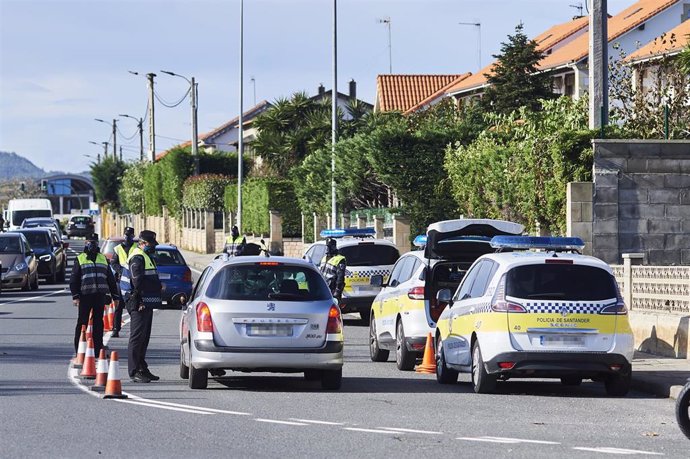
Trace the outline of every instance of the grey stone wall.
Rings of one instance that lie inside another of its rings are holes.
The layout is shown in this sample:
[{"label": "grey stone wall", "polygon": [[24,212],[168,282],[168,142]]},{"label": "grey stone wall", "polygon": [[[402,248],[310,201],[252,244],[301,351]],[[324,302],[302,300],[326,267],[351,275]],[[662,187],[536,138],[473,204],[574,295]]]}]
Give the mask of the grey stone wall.
[{"label": "grey stone wall", "polygon": [[628,140],[594,140],[594,189],[592,211],[592,254],[609,263],[619,264],[623,253],[637,252],[645,255],[644,263],[651,265],[690,265],[690,141]]}]

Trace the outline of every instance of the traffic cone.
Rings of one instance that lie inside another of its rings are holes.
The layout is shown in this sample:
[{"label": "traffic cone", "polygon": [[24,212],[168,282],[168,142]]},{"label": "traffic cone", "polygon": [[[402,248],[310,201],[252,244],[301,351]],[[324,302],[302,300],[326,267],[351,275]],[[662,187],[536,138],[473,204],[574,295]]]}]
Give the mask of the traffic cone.
[{"label": "traffic cone", "polygon": [[107,382],[108,370],[108,362],[106,357],[106,353],[105,349],[101,349],[96,368],[96,379],[94,385],[90,388],[92,391],[103,392],[105,388]]},{"label": "traffic cone", "polygon": [[79,376],[85,379],[95,379],[96,375],[96,370],[95,355],[94,350],[93,339],[88,339],[87,344],[87,348],[83,365],[82,370]]},{"label": "traffic cone", "polygon": [[436,363],[435,359],[432,333],[428,333],[422,364],[417,366],[416,371],[417,373],[430,374],[436,374]]},{"label": "traffic cone", "polygon": [[81,331],[80,340],[78,346],[77,355],[73,361],[73,367],[77,369],[81,369],[84,362],[87,344],[86,339],[86,326],[82,324]]},{"label": "traffic cone", "polygon": [[88,323],[88,325],[86,329],[86,341],[93,338],[93,320],[90,316]]},{"label": "traffic cone", "polygon": [[104,311],[102,319],[103,321],[103,330],[107,332],[112,330],[112,325],[110,324],[108,312],[108,307],[104,307]]},{"label": "traffic cone", "polygon": [[115,307],[114,302],[111,301],[111,302],[108,308],[108,319],[109,325],[111,330],[115,328]]},{"label": "traffic cone", "polygon": [[112,398],[127,398],[127,395],[123,394],[122,391],[121,382],[119,374],[119,368],[118,355],[117,351],[112,351],[110,363],[105,391],[103,398],[107,399]]}]

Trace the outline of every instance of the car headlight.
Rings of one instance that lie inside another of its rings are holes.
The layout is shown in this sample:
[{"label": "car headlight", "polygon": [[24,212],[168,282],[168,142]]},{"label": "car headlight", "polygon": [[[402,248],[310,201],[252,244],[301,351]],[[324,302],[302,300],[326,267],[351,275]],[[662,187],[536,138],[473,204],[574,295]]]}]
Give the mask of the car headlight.
[{"label": "car headlight", "polygon": [[22,271],[28,268],[27,264],[23,262],[16,265],[13,270],[17,272]]},{"label": "car headlight", "polygon": [[46,255],[41,256],[38,258],[42,261],[44,261],[48,262],[52,260],[52,255],[48,254]]}]

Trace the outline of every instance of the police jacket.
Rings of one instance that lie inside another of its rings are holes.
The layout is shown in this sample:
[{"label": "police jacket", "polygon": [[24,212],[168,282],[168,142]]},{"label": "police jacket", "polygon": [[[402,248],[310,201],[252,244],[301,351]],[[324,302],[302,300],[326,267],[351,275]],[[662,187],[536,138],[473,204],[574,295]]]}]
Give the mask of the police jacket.
[{"label": "police jacket", "polygon": [[333,256],[326,255],[322,260],[320,269],[334,297],[341,297],[345,284],[346,260],[344,256],[337,254]]},{"label": "police jacket", "polygon": [[127,294],[131,291],[130,272],[128,260],[133,251],[137,247],[134,243],[128,244],[124,242],[116,246],[111,262],[111,266],[115,273],[116,281],[119,282],[120,291],[123,296]]},{"label": "police jacket", "polygon": [[137,246],[132,252],[128,260],[131,277],[130,279],[132,288],[130,298],[127,304],[128,307],[143,304],[149,307],[158,307],[162,303],[161,292],[162,286],[158,276],[157,268],[153,259]]},{"label": "police jacket", "polygon": [[80,253],[75,261],[72,271],[70,281],[70,289],[73,299],[77,299],[84,295],[110,295],[115,300],[119,300],[119,295],[116,282],[112,272],[108,266],[108,262],[104,255],[100,253]]},{"label": "police jacket", "polygon": [[243,248],[246,243],[245,237],[241,235],[235,238],[233,238],[231,234],[226,238],[224,251],[231,255],[237,255],[241,254]]}]

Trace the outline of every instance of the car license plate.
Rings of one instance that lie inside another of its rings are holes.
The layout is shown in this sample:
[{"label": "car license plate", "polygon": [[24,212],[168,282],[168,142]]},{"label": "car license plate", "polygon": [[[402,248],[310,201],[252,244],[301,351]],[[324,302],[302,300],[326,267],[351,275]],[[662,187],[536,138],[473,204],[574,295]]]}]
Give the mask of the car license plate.
[{"label": "car license plate", "polygon": [[171,274],[167,273],[159,273],[159,279],[162,280],[169,280],[171,278]]},{"label": "car license plate", "polygon": [[583,336],[555,335],[540,335],[539,340],[541,345],[547,347],[577,346],[581,347],[585,345],[585,340]]},{"label": "car license plate", "polygon": [[78,227],[76,228],[83,229],[87,226],[83,224],[77,224],[76,226]]},{"label": "car license plate", "polygon": [[289,337],[293,336],[293,329],[292,325],[274,324],[247,324],[247,336],[262,336],[285,337]]}]

